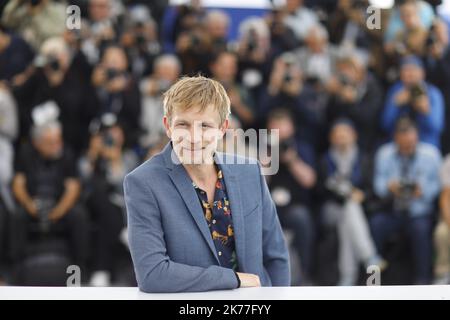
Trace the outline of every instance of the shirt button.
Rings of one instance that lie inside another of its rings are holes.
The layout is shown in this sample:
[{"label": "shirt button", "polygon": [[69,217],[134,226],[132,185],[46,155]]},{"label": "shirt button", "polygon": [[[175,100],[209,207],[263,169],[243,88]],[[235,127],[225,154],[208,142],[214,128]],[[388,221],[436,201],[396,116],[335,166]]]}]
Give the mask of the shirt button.
[{"label": "shirt button", "polygon": [[216,220],[215,219],[211,222],[214,224],[216,224]]},{"label": "shirt button", "polygon": [[220,252],[219,250],[218,255],[221,256],[222,254],[221,250]]}]

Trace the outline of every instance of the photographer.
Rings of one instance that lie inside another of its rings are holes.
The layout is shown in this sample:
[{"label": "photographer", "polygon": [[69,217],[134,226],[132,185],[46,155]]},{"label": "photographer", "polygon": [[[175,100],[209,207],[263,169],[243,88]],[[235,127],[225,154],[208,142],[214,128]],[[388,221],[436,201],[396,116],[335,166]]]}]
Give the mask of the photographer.
[{"label": "photographer", "polygon": [[80,185],[73,155],[63,142],[61,125],[55,120],[46,120],[41,123],[35,125],[32,130],[32,143],[23,145],[15,161],[15,174],[12,185],[13,193],[17,201],[19,208],[11,217],[11,231],[10,244],[13,263],[20,263],[25,255],[31,233],[46,235],[61,232],[69,240],[73,262],[84,270],[87,256],[88,237],[87,219],[83,210],[77,204],[80,192]]},{"label": "photographer", "polygon": [[196,25],[190,30],[180,34],[176,41],[176,53],[180,59],[182,64],[182,73],[189,75],[198,73],[209,74],[208,68],[214,57],[222,52],[227,50],[228,42],[228,36],[230,19],[227,13],[218,10],[214,10],[208,12],[201,24]]},{"label": "photographer", "polygon": [[436,258],[434,266],[434,270],[435,284],[450,284],[450,239],[450,156],[447,155],[442,166],[440,174],[442,185],[442,191],[440,195],[440,219],[434,231],[434,241]]},{"label": "photographer", "polygon": [[89,74],[86,70],[84,57],[80,55],[74,55],[62,37],[55,37],[47,40],[43,43],[26,80],[22,85],[13,87],[13,93],[18,103],[21,123],[21,138],[28,139],[31,122],[31,111],[33,107],[49,100],[53,100],[59,106],[64,140],[77,155],[87,146],[88,140],[87,132],[89,123],[97,112],[95,93],[89,82]]},{"label": "photographer", "polygon": [[[267,130],[279,130],[279,140],[278,149],[273,149],[276,146],[271,146],[271,159],[272,161],[279,156],[279,170],[275,175],[267,176],[269,188],[276,206],[282,227],[293,232],[293,245],[298,255],[301,274],[293,277],[294,285],[306,285],[311,284],[311,279],[313,250],[315,235],[315,228],[311,214],[311,191],[316,183],[316,174],[313,165],[315,156],[313,150],[307,143],[297,140],[295,134],[295,127],[293,122],[291,113],[283,109],[277,109],[269,114],[267,125]],[[279,155],[274,153],[277,150],[279,151]]]},{"label": "photographer", "polygon": [[180,35],[184,32],[188,32],[200,26],[206,14],[206,10],[202,5],[200,0],[191,0],[183,4],[177,5],[173,7],[174,13],[173,22],[165,23],[168,25],[162,27],[162,38],[164,49],[163,51],[167,53],[174,53],[174,45]]},{"label": "photographer", "polygon": [[378,255],[370,233],[364,210],[370,194],[370,176],[371,168],[369,159],[363,154],[357,144],[357,133],[351,119],[341,118],[335,121],[331,127],[329,138],[330,142],[330,147],[321,161],[321,179],[320,188],[324,203],[321,210],[322,224],[326,231],[336,228],[337,230],[339,248],[338,253],[339,285],[356,285],[359,274],[359,264],[363,263],[365,267],[376,265],[383,269],[385,263]]},{"label": "photographer", "polygon": [[293,30],[284,23],[285,12],[280,7],[275,7],[263,18],[265,19],[270,31],[270,41],[272,49],[274,56],[278,55],[286,51],[293,50],[301,45],[298,40]]},{"label": "photographer", "polygon": [[275,60],[268,85],[262,93],[259,106],[258,113],[260,123],[265,123],[268,115],[272,110],[281,107],[288,109],[293,114],[293,120],[300,136],[312,145],[317,146],[317,142],[320,137],[319,132],[321,125],[320,121],[325,105],[323,100],[315,90],[309,85],[304,83],[303,74],[296,60],[292,53],[285,53]]},{"label": "photographer", "polygon": [[293,52],[297,56],[300,66],[304,73],[306,81],[308,81],[320,90],[326,86],[335,72],[336,61],[338,57],[338,49],[329,43],[329,36],[326,28],[319,24],[317,24],[310,27],[306,36],[305,41],[306,46],[299,48]]},{"label": "photographer", "polygon": [[409,56],[402,59],[400,67],[400,80],[391,87],[388,92],[381,120],[381,126],[390,136],[393,133],[396,121],[403,116],[407,116],[417,123],[420,141],[432,144],[440,149],[440,135],[444,126],[444,105],[442,93],[434,86],[426,82],[423,64],[421,60],[414,56]]},{"label": "photographer", "polygon": [[283,23],[291,29],[292,29],[297,39],[300,43],[306,38],[312,26],[319,23],[319,19],[316,13],[310,9],[306,7],[303,0],[287,0],[285,6],[280,8],[283,13]]},{"label": "photographer", "polygon": [[166,54],[158,57],[155,61],[153,74],[141,81],[140,85],[140,89],[142,97],[142,107],[141,126],[144,132],[140,137],[140,145],[145,149],[150,148],[161,140],[166,134],[161,119],[164,113],[162,95],[178,78],[180,75],[181,69],[181,65],[177,57],[173,55]]},{"label": "photographer", "polygon": [[[117,40],[120,33],[118,19],[118,7],[114,8],[114,0],[88,0],[88,18],[83,21],[82,31],[87,34],[83,37],[82,48],[83,53],[87,56],[89,62],[93,67],[98,63],[101,57],[101,52],[109,45]],[[119,7],[120,3],[116,2]]]},{"label": "photographer", "polygon": [[24,73],[28,66],[33,61],[34,53],[30,46],[19,36],[8,32],[0,23],[0,83],[5,82],[9,85],[13,85],[17,83],[22,73]]},{"label": "photographer", "polygon": [[367,69],[362,57],[355,52],[351,55],[338,59],[336,68],[338,73],[330,82],[328,86],[328,90],[331,96],[326,109],[326,120],[328,129],[336,119],[343,117],[350,119],[354,123],[358,136],[358,141],[361,151],[371,153],[376,144],[376,140],[379,132],[379,124],[373,120],[378,118],[381,111],[382,97],[382,90],[378,82]]},{"label": "photographer", "polygon": [[95,232],[95,239],[93,249],[93,272],[90,283],[94,286],[108,286],[111,282],[111,276],[117,261],[117,246],[121,237],[126,237],[126,221],[124,211],[123,189],[122,187],[124,176],[134,168],[138,163],[136,155],[131,151],[124,149],[124,131],[117,122],[115,116],[111,114],[107,114],[102,117],[99,129],[91,137],[89,149],[86,154],[80,161],[80,165],[82,176],[88,190],[87,204],[94,220]]},{"label": "photographer", "polygon": [[128,13],[128,19],[124,31],[121,36],[121,42],[129,58],[132,75],[137,79],[141,79],[141,77],[146,76],[152,73],[153,65],[155,59],[161,51],[158,41],[158,28],[147,8],[142,5],[138,5],[131,8]]},{"label": "photographer", "polygon": [[391,236],[397,234],[401,231],[406,231],[410,243],[413,261],[412,265],[414,269],[414,283],[419,284],[429,284],[431,280],[432,260],[432,227],[434,211],[434,202],[440,190],[439,171],[441,164],[441,156],[437,148],[427,143],[419,143],[418,130],[414,123],[409,118],[401,118],[396,125],[394,133],[394,142],[386,144],[379,149],[376,156],[374,179],[374,189],[376,196],[385,201],[385,208],[371,217],[370,222],[371,231],[378,250],[383,253],[384,245]]},{"label": "photographer", "polygon": [[44,41],[52,37],[60,36],[64,33],[66,26],[66,4],[50,0],[10,0],[4,10],[1,22],[7,27],[20,33],[24,40],[28,42],[36,51],[40,48]]},{"label": "photographer", "polygon": [[398,31],[393,39],[385,43],[385,52],[390,56],[397,59],[411,54],[421,56],[425,53],[424,50],[427,39],[428,31],[421,19],[420,14],[419,4],[417,0],[403,0],[399,7],[400,17],[404,27]]},{"label": "photographer", "polygon": [[[429,46],[426,47],[428,52],[425,61],[427,80],[440,89],[444,96],[445,103],[446,107],[450,105],[450,61],[449,38],[448,28],[446,23],[440,19],[436,19],[434,22],[430,31],[429,42]],[[450,152],[450,126],[444,126],[444,130],[441,138],[443,155]],[[445,116],[445,123],[450,123],[450,113],[447,107],[446,109]]]},{"label": "photographer", "polygon": [[139,89],[135,80],[128,71],[128,60],[123,48],[116,46],[111,46],[105,49],[100,63],[94,70],[92,76],[92,82],[97,92],[96,96],[99,110],[98,117],[106,113],[113,113],[121,124],[126,134],[125,138],[127,146],[134,146],[137,142],[140,132],[139,121],[141,109],[141,99]]},{"label": "photographer", "polygon": [[238,70],[238,63],[236,54],[228,51],[225,51],[215,55],[211,62],[210,68],[213,78],[221,83],[224,87],[230,99],[231,105],[231,112],[242,124],[244,129],[254,126],[255,117],[254,100],[247,89],[236,82],[236,78]]},{"label": "photographer", "polygon": [[5,252],[7,251],[5,246],[6,240],[6,236],[8,231],[7,224],[9,214],[14,211],[14,204],[10,189],[10,185],[13,174],[13,159],[14,155],[13,142],[17,136],[18,126],[16,104],[8,90],[0,84],[0,167],[0,284],[2,281],[3,269],[6,256]]},{"label": "photographer", "polygon": [[252,92],[255,97],[259,97],[265,83],[267,83],[269,78],[274,56],[271,48],[270,35],[270,31],[264,19],[252,17],[245,20],[239,25],[239,39],[237,45],[237,51],[239,62],[239,72],[238,77],[243,85]]}]

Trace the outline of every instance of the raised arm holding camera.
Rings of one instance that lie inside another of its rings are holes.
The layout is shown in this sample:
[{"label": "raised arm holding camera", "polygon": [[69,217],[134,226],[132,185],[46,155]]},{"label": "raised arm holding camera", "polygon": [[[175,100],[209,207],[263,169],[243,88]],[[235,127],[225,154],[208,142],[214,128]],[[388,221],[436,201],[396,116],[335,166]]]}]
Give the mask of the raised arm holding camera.
[{"label": "raised arm holding camera", "polygon": [[[113,271],[118,260],[117,247],[126,235],[126,222],[124,210],[124,204],[122,183],[126,174],[138,164],[136,155],[131,151],[124,148],[125,135],[115,116],[111,114],[106,114],[102,117],[97,130],[91,135],[90,147],[86,154],[80,161],[80,165],[82,176],[88,190],[87,197],[87,205],[94,223],[94,230],[95,244],[93,248],[92,274],[90,284],[94,286],[109,286],[115,275]],[[126,240],[123,244],[127,245]]]},{"label": "raised arm holding camera", "polygon": [[94,70],[92,76],[92,82],[97,92],[97,104],[99,111],[98,116],[108,113],[114,114],[123,127],[126,133],[126,146],[134,145],[137,141],[140,132],[139,119],[141,112],[141,99],[139,89],[135,80],[129,71],[129,63],[123,47],[113,45],[105,49],[101,58],[101,62]]},{"label": "raised arm holding camera", "polygon": [[385,106],[382,115],[381,126],[388,134],[392,135],[397,120],[401,117],[406,115],[417,123],[420,140],[434,145],[439,148],[440,146],[440,135],[444,126],[444,103],[442,94],[439,89],[425,81],[424,67],[422,61],[418,58],[414,56],[408,56],[402,59],[400,67],[400,80],[392,86],[388,92]]}]

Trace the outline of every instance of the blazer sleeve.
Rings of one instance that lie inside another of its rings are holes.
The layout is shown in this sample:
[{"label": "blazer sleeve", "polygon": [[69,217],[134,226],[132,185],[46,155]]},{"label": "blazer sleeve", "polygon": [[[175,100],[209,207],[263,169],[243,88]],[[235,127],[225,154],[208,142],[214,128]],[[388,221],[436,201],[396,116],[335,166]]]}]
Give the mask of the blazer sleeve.
[{"label": "blazer sleeve", "polygon": [[287,246],[281,226],[278,217],[275,205],[272,199],[266,182],[263,175],[260,173],[261,169],[258,162],[258,174],[260,177],[260,181],[262,194],[263,230],[263,261],[264,267],[268,273],[273,286],[290,286],[290,271],[289,256]]},{"label": "blazer sleeve", "polygon": [[159,207],[150,187],[143,178],[130,173],[125,177],[124,184],[125,199],[128,219],[129,240],[130,250],[135,270],[138,285],[141,291],[150,293],[188,292],[196,292],[237,288],[238,284],[237,278],[233,270],[214,265],[206,268],[182,264],[171,261],[167,253]]}]

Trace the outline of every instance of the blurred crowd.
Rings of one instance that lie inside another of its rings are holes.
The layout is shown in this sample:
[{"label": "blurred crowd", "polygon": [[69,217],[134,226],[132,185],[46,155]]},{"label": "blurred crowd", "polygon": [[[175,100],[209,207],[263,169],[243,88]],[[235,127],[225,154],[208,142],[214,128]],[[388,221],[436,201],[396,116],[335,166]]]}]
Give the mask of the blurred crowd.
[{"label": "blurred crowd", "polygon": [[[8,0],[0,4],[0,283],[23,285],[65,285],[66,267],[72,264],[81,266],[81,283],[94,286],[136,285],[128,249],[126,213],[124,207],[122,183],[127,173],[163,148],[168,141],[161,120],[163,115],[162,94],[183,75],[206,75],[222,83],[231,100],[231,128],[236,129],[279,129],[279,171],[266,178],[290,247],[294,285],[365,285],[367,266],[379,267],[382,284],[419,284],[448,283],[450,272],[450,154],[450,84],[449,17],[439,15],[436,8],[440,1],[396,0],[393,9],[379,9],[378,27],[369,29],[366,0],[287,0],[257,16],[249,16],[240,23],[236,39],[229,36],[234,17],[226,10],[205,8],[199,0],[192,0],[183,5],[169,6],[168,1],[122,0]],[[256,156],[258,148],[274,148],[270,139],[262,139],[237,151],[225,146],[239,137],[227,132],[221,149]],[[70,29],[66,26],[68,5],[77,5],[81,10],[81,28]]]}]

